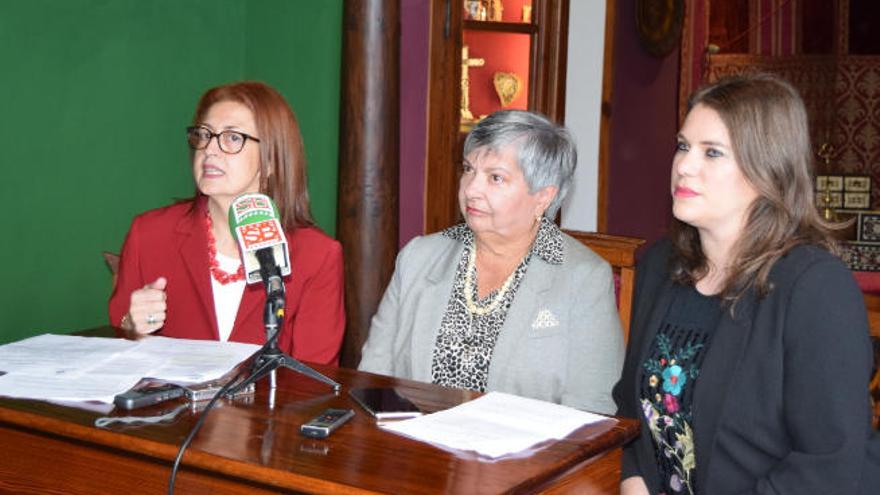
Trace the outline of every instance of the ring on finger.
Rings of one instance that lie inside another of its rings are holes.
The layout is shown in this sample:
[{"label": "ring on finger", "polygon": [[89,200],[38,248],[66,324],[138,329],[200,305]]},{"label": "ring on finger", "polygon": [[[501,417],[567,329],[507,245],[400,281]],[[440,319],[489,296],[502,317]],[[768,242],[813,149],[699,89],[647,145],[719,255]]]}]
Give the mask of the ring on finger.
[{"label": "ring on finger", "polygon": [[155,315],[151,313],[152,314],[148,314],[147,319],[147,323],[148,325],[152,325],[156,323],[156,319]]}]

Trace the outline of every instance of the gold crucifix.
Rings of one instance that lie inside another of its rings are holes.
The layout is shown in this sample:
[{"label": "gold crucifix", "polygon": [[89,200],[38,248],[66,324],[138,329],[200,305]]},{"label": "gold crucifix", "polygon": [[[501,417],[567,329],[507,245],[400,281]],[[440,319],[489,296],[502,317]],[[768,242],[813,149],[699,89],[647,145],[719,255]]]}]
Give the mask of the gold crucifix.
[{"label": "gold crucifix", "polygon": [[[836,221],[836,214],[831,206],[832,202],[832,197],[830,189],[827,182],[828,180],[826,175],[825,185],[818,188],[822,195],[819,199],[823,218],[828,221]],[[827,142],[824,142],[817,153],[817,155],[824,160],[824,174],[831,174],[830,160],[834,152],[834,146]]]},{"label": "gold crucifix", "polygon": [[461,84],[461,117],[462,121],[470,122],[474,121],[474,117],[469,108],[469,78],[468,71],[469,67],[479,67],[485,65],[485,59],[479,58],[468,58],[468,45],[462,47]]}]

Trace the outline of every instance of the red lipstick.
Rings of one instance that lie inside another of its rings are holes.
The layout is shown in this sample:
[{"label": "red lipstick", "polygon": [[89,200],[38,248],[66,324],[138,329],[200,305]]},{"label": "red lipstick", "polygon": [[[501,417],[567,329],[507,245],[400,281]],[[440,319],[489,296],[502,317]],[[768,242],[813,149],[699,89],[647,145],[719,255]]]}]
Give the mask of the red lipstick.
[{"label": "red lipstick", "polygon": [[686,187],[678,186],[674,189],[674,197],[689,198],[698,196],[699,194],[695,191]]}]

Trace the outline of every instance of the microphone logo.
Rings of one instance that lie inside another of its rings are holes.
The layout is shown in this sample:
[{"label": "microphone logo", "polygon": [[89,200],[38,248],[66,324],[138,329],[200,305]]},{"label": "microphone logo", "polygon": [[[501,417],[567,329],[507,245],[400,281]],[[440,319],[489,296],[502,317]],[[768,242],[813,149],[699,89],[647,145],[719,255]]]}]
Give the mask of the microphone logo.
[{"label": "microphone logo", "polygon": [[245,268],[247,283],[255,283],[262,280],[259,269],[261,264],[257,258],[257,252],[268,249],[280,271],[282,276],[290,275],[291,270],[287,242],[279,219],[279,215],[276,207],[269,197],[263,194],[249,193],[240,196],[233,201],[229,211],[229,221],[233,234],[239,245],[243,258]]},{"label": "microphone logo", "polygon": [[245,251],[251,251],[274,245],[281,234],[278,224],[279,222],[275,219],[270,219],[242,225],[238,229],[238,233],[241,238]]}]

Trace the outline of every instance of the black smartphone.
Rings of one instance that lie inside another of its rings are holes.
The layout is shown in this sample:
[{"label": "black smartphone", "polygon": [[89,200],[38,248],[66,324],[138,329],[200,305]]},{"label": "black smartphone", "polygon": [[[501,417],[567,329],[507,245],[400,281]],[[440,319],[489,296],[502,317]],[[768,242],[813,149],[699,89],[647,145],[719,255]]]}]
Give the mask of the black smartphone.
[{"label": "black smartphone", "polygon": [[183,396],[185,391],[182,387],[172,384],[163,384],[157,386],[133,389],[118,395],[114,396],[114,404],[118,407],[129,410],[156,404]]},{"label": "black smartphone", "polygon": [[416,405],[393,388],[356,388],[349,391],[350,396],[356,400],[364,409],[379,420],[392,419],[401,419],[419,416],[422,414]]},{"label": "black smartphone", "polygon": [[318,416],[303,424],[300,429],[302,434],[308,437],[315,438],[326,438],[335,430],[354,416],[355,412],[351,409],[335,409],[331,408],[325,410]]}]

